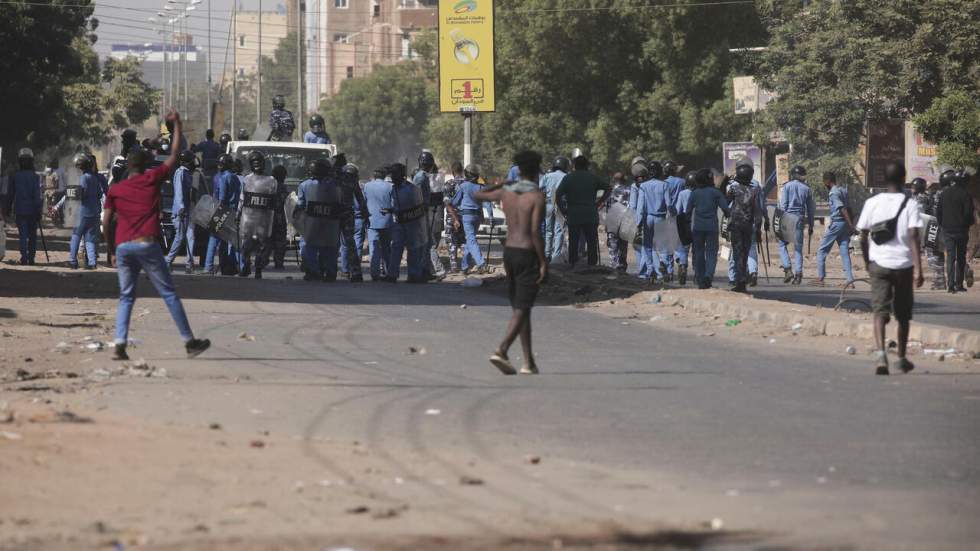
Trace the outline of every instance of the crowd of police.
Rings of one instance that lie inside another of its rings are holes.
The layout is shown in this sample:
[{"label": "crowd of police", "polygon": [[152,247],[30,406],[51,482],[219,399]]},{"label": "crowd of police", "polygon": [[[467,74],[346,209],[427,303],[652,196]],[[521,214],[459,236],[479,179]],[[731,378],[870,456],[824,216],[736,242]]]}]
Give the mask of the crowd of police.
[{"label": "crowd of police", "polygon": [[[166,260],[171,266],[181,251],[186,251],[185,273],[195,273],[195,250],[204,273],[260,277],[270,263],[283,270],[292,234],[298,237],[297,256],[306,280],[335,281],[339,276],[361,283],[364,245],[368,246],[370,280],[390,283],[399,279],[402,260],[407,257],[407,282],[422,283],[442,278],[449,272],[489,271],[477,237],[485,220],[495,221],[492,205],[474,199],[484,181],[479,166],[454,163],[448,174],[440,171],[431,152],[423,150],[412,175],[401,162],[374,169],[364,184],[359,169],[341,153],[312,161],[294,196],[285,188],[286,168],[270,165],[262,151],[252,150],[244,163],[227,152],[231,134],[222,134],[217,142],[210,128],[200,144],[170,144],[164,136],[139,142],[131,129],[122,134],[122,150],[106,177],[99,172],[94,156],[80,152],[73,161],[80,175],[77,185],[68,185],[54,212],[64,211],[65,224],[73,227],[69,265],[78,269],[78,251],[84,241],[87,270],[96,268],[101,203],[110,185],[126,177],[126,155],[137,149],[166,155],[172,146],[180,151],[179,166],[173,175],[172,238]],[[766,267],[770,229],[777,244],[785,283],[799,285],[803,280],[804,236],[814,234],[815,202],[804,167],[795,166],[773,209],[765,201],[776,182],[761,186],[748,159],[738,160],[733,177],[709,168],[685,172],[676,162],[633,158],[628,177],[616,172],[609,183],[591,173],[587,157],[576,151],[571,158],[557,157],[538,183],[547,203],[542,228],[546,260],[574,265],[584,256],[591,266],[599,263],[598,229],[605,227],[609,267],[626,272],[629,248],[635,251],[635,274],[643,281],[686,284],[690,276],[698,288],[711,288],[722,237],[729,243],[728,278],[732,290],[743,292],[759,283],[759,267]],[[964,199],[967,173],[946,171],[932,188],[921,178],[912,182],[913,193],[932,222],[925,247],[934,276],[933,288],[963,291],[969,222],[942,205]],[[32,151],[23,148],[18,159],[18,170],[11,178],[8,211],[13,211],[20,235],[21,264],[34,264],[42,201]],[[839,248],[846,285],[854,281],[849,249],[856,228],[846,185],[838,185],[834,173],[824,173],[823,184],[829,189],[830,221],[818,248],[816,285],[824,285],[826,258],[835,245]],[[269,120],[271,141],[289,141],[296,125],[281,96],[275,96]],[[304,143],[331,144],[321,116],[312,116]],[[107,260],[112,265],[112,227],[108,227]],[[519,179],[515,166],[507,176],[509,182]],[[239,140],[249,140],[247,133],[240,131]],[[207,239],[207,247],[194,246]]]}]

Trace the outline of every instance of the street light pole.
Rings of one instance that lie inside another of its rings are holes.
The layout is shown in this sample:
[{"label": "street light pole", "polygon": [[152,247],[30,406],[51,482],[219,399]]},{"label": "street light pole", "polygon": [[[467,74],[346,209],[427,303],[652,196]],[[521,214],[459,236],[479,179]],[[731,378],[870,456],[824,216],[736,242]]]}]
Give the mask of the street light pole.
[{"label": "street light pole", "polygon": [[231,114],[231,133],[236,127],[237,80],[238,73],[237,64],[238,34],[237,36],[237,0],[234,0],[232,12],[232,34],[231,38],[233,64],[232,85]]},{"label": "street light pole", "polygon": [[302,91],[303,87],[302,72],[302,41],[303,13],[302,8],[303,4],[303,0],[296,0],[297,12],[296,65],[297,63],[297,99],[299,119],[298,123],[299,135],[301,138],[304,133],[304,124],[303,95]]},{"label": "street light pole", "polygon": [[256,107],[256,126],[260,125],[262,118],[261,114],[262,112],[262,42],[263,38],[262,27],[263,11],[262,0],[259,0],[258,7],[258,44],[257,67],[257,84]]},{"label": "street light pole", "polygon": [[207,45],[208,50],[207,55],[207,121],[206,127],[211,128],[213,123],[212,104],[212,77],[211,60],[212,56],[211,41],[211,0],[208,0],[208,21],[207,28],[208,30]]}]

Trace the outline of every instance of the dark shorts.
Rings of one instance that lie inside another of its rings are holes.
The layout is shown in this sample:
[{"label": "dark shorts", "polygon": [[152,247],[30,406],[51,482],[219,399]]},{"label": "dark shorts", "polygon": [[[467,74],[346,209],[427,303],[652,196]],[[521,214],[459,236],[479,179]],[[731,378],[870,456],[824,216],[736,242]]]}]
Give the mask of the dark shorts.
[{"label": "dark shorts", "polygon": [[913,268],[901,269],[896,270],[884,268],[872,262],[869,266],[869,272],[872,296],[872,311],[875,316],[882,316],[888,319],[892,313],[898,321],[908,321],[912,319],[913,303]]},{"label": "dark shorts", "polygon": [[509,297],[512,308],[517,309],[529,309],[533,307],[539,288],[537,281],[539,277],[540,266],[537,253],[532,250],[513,248],[505,248],[503,255],[508,284]]}]

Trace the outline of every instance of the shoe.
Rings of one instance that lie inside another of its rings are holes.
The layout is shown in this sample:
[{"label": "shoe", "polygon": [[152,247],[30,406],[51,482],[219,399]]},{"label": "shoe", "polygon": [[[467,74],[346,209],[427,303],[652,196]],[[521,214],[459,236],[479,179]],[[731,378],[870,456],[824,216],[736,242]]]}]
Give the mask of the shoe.
[{"label": "shoe", "polygon": [[801,285],[803,277],[802,273],[798,273],[794,275],[793,284],[795,285]]},{"label": "shoe", "polygon": [[899,358],[896,365],[903,373],[908,373],[914,370],[914,364],[906,358]]},{"label": "shoe", "polygon": [[387,283],[393,283],[391,284],[397,283],[397,278],[393,276],[386,276],[382,278],[378,281],[382,282]]},{"label": "shoe", "polygon": [[94,265],[86,265],[84,269],[88,271],[96,270],[98,266]]},{"label": "shoe", "polygon": [[947,290],[947,292],[951,294],[955,294],[957,291],[958,290],[954,287],[949,287]]},{"label": "shoe", "polygon": [[974,284],[974,273],[971,267],[967,267],[965,278],[966,287],[972,287]]},{"label": "shoe", "polygon": [[962,285],[958,285],[956,289],[957,291],[958,292],[967,292],[967,288]]},{"label": "shoe", "polygon": [[362,274],[357,274],[350,277],[350,282],[353,283],[359,283],[364,282],[364,279]]},{"label": "shoe", "polygon": [[350,275],[349,272],[347,272],[341,271],[343,272],[338,272],[338,277],[342,279],[349,279]]},{"label": "shoe", "polygon": [[30,266],[34,266],[36,265],[36,261],[33,259],[29,259],[28,261],[28,265]]},{"label": "shoe", "polygon": [[407,283],[412,284],[425,284],[429,282],[430,281],[429,279],[425,277],[419,278],[414,278],[410,277],[407,279]]},{"label": "shoe", "polygon": [[243,277],[243,278],[247,277],[252,274],[251,273],[251,269],[247,266],[246,268],[238,273],[239,277]]},{"label": "shoe", "polygon": [[678,278],[678,282],[681,286],[686,285],[687,277],[687,267],[682,265],[679,269]]},{"label": "shoe", "polygon": [[337,281],[337,276],[333,276],[325,275],[322,277],[322,281],[326,283],[333,283]]},{"label": "shoe", "polygon": [[889,375],[888,363],[887,356],[884,351],[880,351],[876,353],[876,375]]},{"label": "shoe", "polygon": [[115,343],[114,346],[113,360],[122,361],[130,360],[126,351],[127,345],[124,343]]},{"label": "shoe", "polygon": [[535,365],[530,366],[525,365],[520,369],[519,374],[524,375],[535,375],[540,373],[538,369]]},{"label": "shoe", "polygon": [[192,339],[185,344],[185,348],[188,356],[188,358],[195,358],[209,348],[211,344],[210,340],[206,339]]},{"label": "shoe", "polygon": [[752,287],[756,287],[758,284],[758,274],[756,273],[751,273],[749,277],[749,281],[748,286]]},{"label": "shoe", "polygon": [[185,274],[188,275],[192,275],[194,274],[194,270],[193,266],[186,266],[185,269]]},{"label": "shoe", "polygon": [[788,284],[792,282],[794,278],[794,275],[791,268],[783,268],[784,270],[784,284]]},{"label": "shoe", "polygon": [[743,283],[739,283],[734,286],[731,290],[734,292],[741,293],[746,293],[747,291],[746,285]]},{"label": "shoe", "polygon": [[28,260],[25,258],[21,258],[19,264],[22,265],[28,265]]},{"label": "shoe", "polygon": [[316,275],[310,272],[305,273],[303,279],[305,281],[312,281],[318,278],[317,277]]},{"label": "shoe", "polygon": [[261,279],[262,279],[262,270],[258,268],[255,269],[254,278],[258,280]]},{"label": "shoe", "polygon": [[489,359],[490,363],[496,367],[505,375],[514,375],[518,373],[514,368],[509,359],[498,353],[494,353]]}]

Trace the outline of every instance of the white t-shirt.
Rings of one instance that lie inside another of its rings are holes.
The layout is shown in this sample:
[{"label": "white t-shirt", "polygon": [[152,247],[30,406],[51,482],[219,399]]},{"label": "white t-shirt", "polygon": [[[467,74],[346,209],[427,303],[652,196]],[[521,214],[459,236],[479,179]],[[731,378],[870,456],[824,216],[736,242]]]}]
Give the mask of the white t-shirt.
[{"label": "white t-shirt", "polygon": [[[879,245],[869,238],[869,256],[871,261],[884,268],[893,269],[905,269],[913,266],[910,232],[912,228],[923,228],[924,224],[921,217],[921,210],[916,200],[910,197],[898,219],[895,238],[883,245]],[[865,203],[856,226],[859,231],[870,231],[873,225],[890,220],[894,218],[906,196],[901,193],[882,193],[869,198]]]}]

